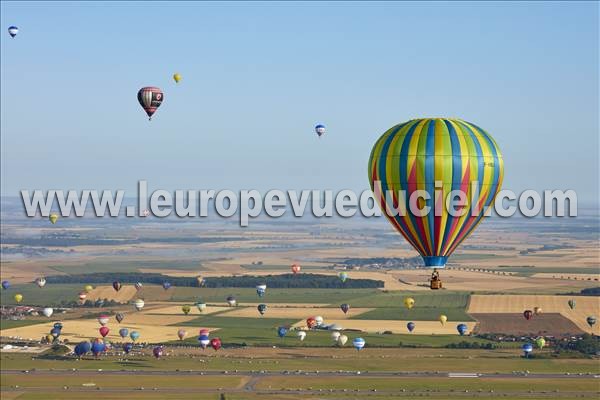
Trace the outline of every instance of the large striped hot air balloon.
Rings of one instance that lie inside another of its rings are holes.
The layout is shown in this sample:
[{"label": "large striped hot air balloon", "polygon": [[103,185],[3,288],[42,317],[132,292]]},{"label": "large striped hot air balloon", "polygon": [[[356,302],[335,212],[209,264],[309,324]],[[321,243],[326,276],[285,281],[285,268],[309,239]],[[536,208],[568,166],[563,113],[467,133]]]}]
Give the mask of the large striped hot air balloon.
[{"label": "large striped hot air balloon", "polygon": [[[368,167],[369,179],[377,201],[390,222],[419,253],[427,267],[444,268],[448,258],[481,221],[485,211],[493,202],[501,187],[503,176],[503,159],[497,144],[489,134],[477,126],[459,119],[427,118],[412,120],[392,127],[379,138],[372,149]],[[467,198],[457,204],[456,197],[452,197],[453,216],[446,206],[448,194],[454,190],[463,192]],[[426,192],[425,198],[416,198],[417,190]],[[423,212],[411,213],[411,196],[413,196],[413,210],[417,208]]]},{"label": "large striped hot air balloon", "polygon": [[163,93],[160,88],[154,87],[144,87],[139,90],[137,95],[138,101],[148,116],[150,120],[162,102],[164,97]]}]

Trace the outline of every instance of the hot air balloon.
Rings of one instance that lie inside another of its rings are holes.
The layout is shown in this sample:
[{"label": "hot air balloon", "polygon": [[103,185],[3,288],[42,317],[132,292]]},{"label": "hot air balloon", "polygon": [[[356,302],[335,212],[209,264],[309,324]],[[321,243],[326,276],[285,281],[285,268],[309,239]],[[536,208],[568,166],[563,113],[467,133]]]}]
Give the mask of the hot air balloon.
[{"label": "hot air balloon", "polygon": [[60,330],[62,330],[63,326],[64,325],[60,322],[56,322],[53,324],[53,328]]},{"label": "hot air balloon", "polygon": [[145,304],[144,300],[140,299],[137,299],[134,303],[134,307],[135,307],[137,311],[141,311],[143,308]]},{"label": "hot air balloon", "polygon": [[466,324],[460,323],[462,324],[458,324],[456,328],[459,334],[462,336],[468,331],[468,328]]},{"label": "hot air balloon", "polygon": [[123,313],[117,313],[115,316],[116,319],[119,324],[124,320],[125,316]]},{"label": "hot air balloon", "polygon": [[319,124],[315,126],[315,131],[320,138],[323,134],[324,134],[326,129],[324,125],[320,124]]},{"label": "hot air balloon", "polygon": [[183,340],[187,334],[187,331],[183,329],[179,329],[177,333],[178,336],[180,340]]},{"label": "hot air balloon", "polygon": [[84,289],[86,293],[87,292],[88,293],[92,291],[93,290],[93,286],[89,285],[85,285]]},{"label": "hot air balloon", "polygon": [[358,337],[353,340],[353,345],[359,352],[365,345],[365,340],[362,338]]},{"label": "hot air balloon", "polygon": [[207,306],[206,305],[203,301],[198,301],[196,304],[196,306],[200,312],[203,312],[205,310]]},{"label": "hot air balloon", "polygon": [[56,339],[60,336],[61,332],[61,330],[56,328],[52,328],[50,331],[50,335],[55,339]]},{"label": "hot air balloon", "polygon": [[301,340],[299,341],[304,341],[304,340],[306,336],[306,332],[302,331],[298,331],[297,333],[297,337]]},{"label": "hot air balloon", "polygon": [[415,327],[415,323],[413,322],[408,322],[407,324],[407,328],[409,332],[412,332],[413,331]]},{"label": "hot air balloon", "polygon": [[110,319],[110,317],[104,314],[97,317],[97,321],[98,321],[100,325],[104,326],[107,325]]},{"label": "hot air balloon", "polygon": [[306,321],[307,327],[310,329],[312,329],[317,326],[317,323],[315,318],[313,317],[309,317]]},{"label": "hot air balloon", "polygon": [[13,38],[18,34],[18,27],[15,26],[11,26],[8,28],[8,32],[12,39]]},{"label": "hot air balloon", "polygon": [[347,314],[348,310],[349,312],[350,306],[350,305],[346,303],[344,303],[340,305],[340,309],[345,313],[343,314]]},{"label": "hot air balloon", "polygon": [[123,344],[123,351],[127,354],[131,353],[130,352],[133,348],[133,344],[129,342]]},{"label": "hot air balloon", "polygon": [[259,297],[263,297],[265,294],[267,286],[266,284],[261,284],[256,286],[256,290],[257,294]]},{"label": "hot air balloon", "polygon": [[538,315],[542,313],[542,308],[540,307],[534,307],[534,311],[533,309],[535,315]]},{"label": "hot air balloon", "polygon": [[293,274],[298,274],[301,270],[301,266],[299,264],[295,263],[291,265],[291,270]]},{"label": "hot air balloon", "polygon": [[572,309],[574,309],[576,305],[576,301],[572,299],[571,298],[568,302],[569,307]]},{"label": "hot air balloon", "polygon": [[343,283],[345,283],[346,279],[347,281],[348,275],[346,272],[341,272],[338,275],[338,276]]},{"label": "hot air balloon", "polygon": [[234,296],[231,295],[227,297],[226,300],[229,306],[234,306],[238,303],[237,302]]},{"label": "hot air balloon", "polygon": [[129,332],[127,328],[122,328],[119,330],[119,334],[121,338],[126,338],[129,334]]},{"label": "hot air balloon", "polygon": [[186,315],[188,315],[190,313],[191,309],[192,308],[188,305],[186,305],[182,306],[182,312]]},{"label": "hot air balloon", "polygon": [[136,290],[137,291],[138,291],[142,289],[143,285],[141,282],[137,282],[137,284],[136,282],[134,286]]},{"label": "hot air balloon", "polygon": [[267,305],[265,304],[259,304],[257,307],[258,312],[263,316],[267,309]]},{"label": "hot air balloon", "polygon": [[324,320],[322,316],[315,316],[315,318],[316,326],[319,327],[322,325],[323,325]]},{"label": "hot air balloon", "polygon": [[10,285],[9,281],[5,280],[1,283],[2,288],[6,290],[7,289],[11,286]]},{"label": "hot air balloon", "polygon": [[112,286],[114,289],[114,290],[118,292],[121,289],[122,285],[120,282],[116,281],[114,282],[113,282]]},{"label": "hot air balloon", "polygon": [[179,73],[175,73],[174,75],[173,73],[173,78],[176,83],[179,83],[181,79],[181,75]]},{"label": "hot air balloon", "polygon": [[280,338],[282,338],[287,334],[288,330],[286,327],[281,326],[277,328],[277,333]]},{"label": "hot air balloon", "polygon": [[523,313],[523,315],[526,320],[530,320],[533,316],[533,312],[530,310],[525,310]]},{"label": "hot air balloon", "polygon": [[592,327],[596,324],[597,320],[595,316],[588,316],[586,319],[586,321],[590,327]]},{"label": "hot air balloon", "polygon": [[348,337],[347,336],[342,334],[338,339],[338,343],[340,346],[344,346],[347,342],[348,341]]},{"label": "hot air balloon", "polygon": [[221,340],[218,338],[213,338],[210,342],[211,347],[216,351],[220,349],[222,345]]},{"label": "hot air balloon", "polygon": [[103,340],[99,338],[97,338],[92,342],[91,349],[92,352],[96,357],[106,349],[106,346]]},{"label": "hot air balloon", "polygon": [[522,349],[526,358],[528,358],[530,354],[533,350],[533,347],[531,343],[525,343],[524,345],[523,343]]},{"label": "hot air balloon", "polygon": [[23,299],[23,295],[21,294],[15,294],[14,299],[17,303],[20,303]]},{"label": "hot air balloon", "polygon": [[164,98],[162,91],[156,87],[144,87],[139,90],[137,95],[138,101],[148,116],[150,121],[155,112],[161,104]]},{"label": "hot air balloon", "polygon": [[171,286],[171,283],[167,281],[163,282],[162,286],[164,290],[168,290]]},{"label": "hot air balloon", "polygon": [[99,332],[103,338],[107,336],[110,331],[111,330],[107,327],[105,326],[101,326],[103,327],[99,328]]},{"label": "hot air balloon", "polygon": [[88,341],[82,341],[75,346],[74,353],[79,357],[83,356],[91,350],[91,343]]},{"label": "hot air balloon", "polygon": [[47,307],[43,309],[42,312],[43,315],[49,318],[53,313],[53,308]]},{"label": "hot air balloon", "polygon": [[[392,127],[377,140],[371,152],[368,169],[369,180],[377,201],[390,223],[421,255],[427,268],[444,268],[448,258],[454,251],[476,227],[500,190],[503,178],[503,160],[499,148],[491,136],[480,128],[463,120],[439,118],[425,118],[412,120]],[[461,190],[465,195],[466,201],[459,207],[443,207],[444,202],[452,190]],[[433,289],[441,289],[441,281],[435,269],[429,286]],[[419,210],[411,210],[411,200],[413,207],[418,206]],[[470,187],[470,182],[477,182],[477,186]],[[441,187],[436,187],[436,182],[441,182]],[[442,196],[436,197],[436,189]],[[415,198],[412,194],[424,196]]]},{"label": "hot air balloon", "polygon": [[442,325],[446,325],[445,324],[447,320],[447,316],[442,314],[442,315],[439,316],[439,320]]},{"label": "hot air balloon", "polygon": [[409,297],[408,297],[404,299],[404,304],[406,308],[410,310],[411,309],[414,307],[415,301],[413,298]]},{"label": "hot air balloon", "polygon": [[130,338],[134,343],[140,336],[140,334],[136,331],[132,331],[129,336],[130,336]]},{"label": "hot air balloon", "polygon": [[331,333],[331,337],[334,342],[337,342],[339,338],[341,335],[342,334],[338,331],[334,331]]},{"label": "hot air balloon", "polygon": [[57,214],[51,214],[49,217],[50,222],[53,224],[55,224],[57,222],[58,218],[59,218]]},{"label": "hot air balloon", "polygon": [[210,340],[208,335],[200,335],[198,339],[200,345],[204,350],[210,344]]},{"label": "hot air balloon", "polygon": [[46,284],[46,279],[42,277],[38,277],[35,281],[36,285],[40,288],[43,288]]},{"label": "hot air balloon", "polygon": [[155,348],[154,346],[153,353],[154,357],[158,359],[159,358],[163,355],[163,346],[156,346]]},{"label": "hot air balloon", "polygon": [[87,298],[87,294],[84,292],[80,292],[78,296],[79,299],[81,303],[85,302],[86,298]]},{"label": "hot air balloon", "polygon": [[546,341],[544,337],[538,337],[535,342],[538,349],[542,349],[546,344]]}]

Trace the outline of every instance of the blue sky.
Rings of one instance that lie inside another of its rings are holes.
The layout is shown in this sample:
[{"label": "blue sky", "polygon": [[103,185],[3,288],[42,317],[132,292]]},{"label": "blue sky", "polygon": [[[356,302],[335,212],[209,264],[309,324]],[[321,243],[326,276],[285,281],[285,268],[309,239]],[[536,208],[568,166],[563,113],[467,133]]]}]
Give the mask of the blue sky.
[{"label": "blue sky", "polygon": [[[135,189],[138,179],[148,179],[151,188],[179,189],[367,189],[367,162],[372,145],[386,129],[409,118],[434,116],[461,117],[486,129],[498,142],[505,160],[505,187],[518,191],[525,189],[577,189],[580,201],[597,201],[599,176],[598,77],[598,3],[318,3],[41,3],[1,2],[1,120],[2,196],[15,196],[20,189]],[[136,101],[137,89],[148,84],[162,87],[166,99],[150,123]],[[329,132],[319,141],[313,131],[315,123],[325,123]],[[20,34],[12,40],[5,31],[11,24],[20,27]],[[170,78],[177,71],[184,78],[177,87]]]}]

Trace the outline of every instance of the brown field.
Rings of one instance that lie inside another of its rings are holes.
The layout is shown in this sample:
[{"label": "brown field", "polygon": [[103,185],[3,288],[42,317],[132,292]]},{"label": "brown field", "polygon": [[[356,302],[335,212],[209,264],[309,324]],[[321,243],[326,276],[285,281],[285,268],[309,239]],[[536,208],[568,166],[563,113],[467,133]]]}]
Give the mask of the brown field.
[{"label": "brown field", "polygon": [[471,314],[479,323],[475,330],[476,333],[499,333],[519,336],[531,335],[554,336],[560,337],[566,334],[573,335],[577,335],[583,333],[574,323],[560,314],[556,313],[547,313],[534,316],[531,320],[527,321],[521,314],[511,313],[489,313],[487,314]]},{"label": "brown field", "polygon": [[121,302],[127,302],[131,300],[137,293],[135,287],[131,285],[123,285],[121,289],[117,293],[112,286],[101,286],[95,287],[92,291],[87,294],[87,299],[92,300],[103,299],[107,299],[116,301]]},{"label": "brown field", "polygon": [[[472,295],[467,312],[471,314],[511,313],[516,314],[520,314],[527,309],[533,310],[534,307],[541,307],[543,313],[558,313],[570,320],[580,329],[588,333],[600,334],[600,327],[597,323],[592,331],[586,321],[586,318],[591,315],[598,317],[600,314],[600,298],[592,296],[574,296],[528,295]],[[572,297],[576,302],[576,306],[574,310],[570,309],[567,303]]]},{"label": "brown field", "polygon": [[[372,310],[371,308],[352,308],[346,315],[338,308],[320,308],[317,310],[311,305],[304,307],[290,307],[270,306],[269,304],[267,312],[269,318],[297,318],[301,319],[306,318],[312,315],[317,314],[323,317],[327,322],[331,319],[344,320]],[[219,315],[221,316],[232,317],[255,317],[259,315],[258,311],[252,307],[238,307],[233,310]]]},{"label": "brown field", "polygon": [[[406,332],[406,324],[410,321],[393,320],[358,320],[328,319],[324,322],[328,324],[339,324],[345,329],[356,329],[364,332],[373,333],[388,331],[405,334]],[[456,328],[456,324],[463,323],[467,325],[469,334],[475,327],[475,322],[448,321],[443,327],[439,321],[415,321],[416,327],[412,334],[419,335],[443,334],[446,335],[458,335]],[[303,320],[292,325],[295,327],[305,327],[307,323]]]}]

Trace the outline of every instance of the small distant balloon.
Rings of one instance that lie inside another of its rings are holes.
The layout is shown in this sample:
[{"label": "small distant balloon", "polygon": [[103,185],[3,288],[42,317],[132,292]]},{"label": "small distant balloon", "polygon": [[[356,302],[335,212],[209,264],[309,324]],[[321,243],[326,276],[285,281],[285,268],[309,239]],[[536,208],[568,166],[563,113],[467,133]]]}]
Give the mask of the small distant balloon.
[{"label": "small distant balloon", "polygon": [[324,125],[322,124],[317,124],[315,127],[315,131],[320,138],[323,134],[325,134],[326,129]]},{"label": "small distant balloon", "polygon": [[11,37],[12,38],[13,38],[17,35],[19,30],[18,27],[14,26],[11,26],[8,28],[8,32]]},{"label": "small distant balloon", "polygon": [[53,224],[55,224],[56,223],[58,219],[58,215],[56,214],[51,214],[49,217],[50,222]]},{"label": "small distant balloon", "polygon": [[173,80],[177,83],[179,83],[182,77],[181,76],[179,73],[175,73],[174,75],[173,73]]}]

